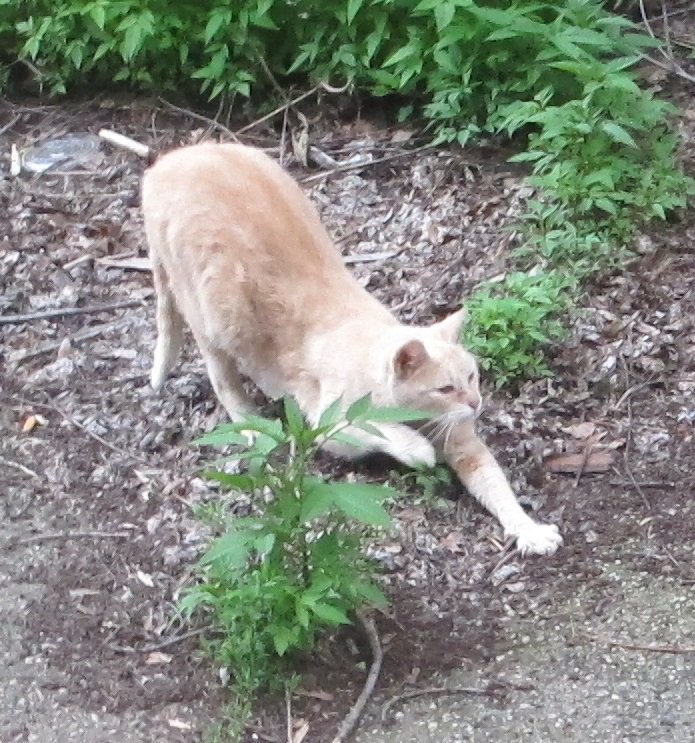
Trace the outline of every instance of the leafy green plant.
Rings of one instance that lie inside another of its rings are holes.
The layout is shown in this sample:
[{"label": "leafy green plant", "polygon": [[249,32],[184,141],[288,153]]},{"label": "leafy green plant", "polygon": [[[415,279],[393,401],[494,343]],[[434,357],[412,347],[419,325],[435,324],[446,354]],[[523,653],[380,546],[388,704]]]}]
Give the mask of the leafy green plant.
[{"label": "leafy green plant", "polygon": [[536,273],[513,273],[508,275],[503,283],[485,285],[468,301],[469,321],[464,330],[464,341],[469,348],[480,357],[482,366],[494,373],[498,386],[521,377],[543,376],[549,373],[544,351],[563,336],[563,329],[557,318],[568,303],[569,299],[567,291],[572,282],[556,271]]},{"label": "leafy green plant", "polygon": [[214,540],[199,563],[201,582],[182,599],[181,608],[186,615],[205,608],[211,611],[223,634],[214,649],[219,660],[233,672],[235,689],[246,696],[273,680],[280,658],[297,651],[311,648],[321,628],[350,623],[350,615],[364,604],[385,605],[385,596],[369,578],[375,567],[361,553],[361,534],[365,527],[388,528],[390,520],[383,502],[398,495],[388,487],[352,482],[329,482],[321,475],[311,474],[311,464],[321,444],[330,439],[358,445],[345,431],[350,425],[375,433],[374,423],[381,420],[404,421],[424,419],[424,414],[395,409],[377,409],[366,397],[349,406],[343,419],[340,399],[326,410],[315,427],[306,426],[294,400],[285,399],[285,422],[249,416],[243,422],[225,425],[199,440],[199,444],[239,447],[227,460],[246,462],[244,474],[229,474],[217,468],[206,475],[226,487],[251,494],[253,512],[246,517],[229,519],[223,534]]}]

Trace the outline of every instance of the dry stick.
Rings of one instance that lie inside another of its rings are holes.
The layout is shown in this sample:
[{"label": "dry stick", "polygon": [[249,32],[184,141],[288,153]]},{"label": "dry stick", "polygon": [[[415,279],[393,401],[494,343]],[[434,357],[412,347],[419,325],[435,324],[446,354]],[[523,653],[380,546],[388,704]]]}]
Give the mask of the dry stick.
[{"label": "dry stick", "polygon": [[683,646],[677,645],[669,645],[647,644],[623,642],[598,634],[587,634],[588,639],[598,642],[604,643],[610,646],[633,650],[672,654],[686,654],[695,653],[695,645],[687,645]]},{"label": "dry stick", "polygon": [[383,659],[383,653],[374,621],[359,609],[357,616],[368,638],[372,654],[372,664],[366,681],[362,691],[349,713],[344,719],[335,738],[332,743],[343,743],[354,731],[368,701],[372,695],[379,676]]},{"label": "dry stick", "polygon": [[125,539],[132,535],[128,532],[114,532],[92,531],[78,531],[76,532],[66,532],[39,534],[19,540],[15,544],[20,545],[24,545],[48,541],[91,538],[96,539]]},{"label": "dry stick", "polygon": [[234,132],[217,120],[178,106],[159,96],[159,100],[164,104],[173,110],[198,120],[202,121],[223,132],[232,138],[236,142],[238,142],[237,136]]},{"label": "dry stick", "polygon": [[13,127],[21,118],[19,114],[17,114],[7,123],[0,128],[0,136],[4,134]]},{"label": "dry stick", "polygon": [[277,115],[283,112],[288,108],[295,105],[316,93],[322,86],[319,84],[310,90],[291,100],[287,101],[267,114],[237,130],[236,135],[240,135],[249,130],[273,118]]},{"label": "dry stick", "polygon": [[429,696],[460,695],[467,694],[479,696],[495,696],[494,689],[490,688],[460,687],[432,687],[419,690],[415,690],[398,695],[389,700],[382,708],[381,715],[381,719],[382,723],[386,723],[391,709],[394,705],[402,701],[423,696]]},{"label": "dry stick", "polygon": [[98,131],[98,136],[113,145],[133,152],[140,157],[145,158],[149,158],[151,150],[150,147],[131,138],[109,129],[102,129]]},{"label": "dry stick", "polygon": [[70,335],[66,336],[60,340],[48,342],[28,351],[11,354],[9,360],[14,366],[18,366],[25,361],[47,353],[51,353],[59,349],[62,344],[66,339],[72,344],[81,342],[98,336],[107,331],[118,327],[125,324],[125,317],[118,320],[89,327]]},{"label": "dry stick", "polygon": [[588,440],[590,441],[585,442],[585,446],[579,468],[578,468],[574,484],[575,489],[579,486],[581,478],[583,474],[588,463],[589,459],[594,447],[594,444],[592,440]]},{"label": "dry stick", "polygon": [[109,303],[99,306],[71,307],[57,308],[49,310],[40,311],[33,313],[10,315],[0,315],[0,325],[5,324],[13,324],[22,323],[45,319],[88,314],[95,314],[143,305],[142,301],[138,300],[126,300],[122,301]]},{"label": "dry stick", "polygon": [[202,634],[213,628],[212,624],[188,631],[166,639],[158,643],[150,644],[139,648],[139,652],[147,653],[166,648],[183,641]]},{"label": "dry stick", "polygon": [[344,256],[343,261],[346,265],[361,263],[375,262],[389,259],[397,256],[403,251],[385,251],[387,252],[356,254]]},{"label": "dry stick", "polygon": [[287,743],[292,743],[293,735],[292,733],[293,729],[292,721],[291,700],[291,694],[288,686],[285,690],[286,723]]},{"label": "dry stick", "polygon": [[[676,483],[669,481],[642,481],[637,484],[642,488],[667,488],[671,489],[676,487]],[[608,483],[613,486],[635,487],[635,483],[633,481],[625,480],[612,480]]]},{"label": "dry stick", "polygon": [[300,183],[309,183],[339,173],[357,169],[361,169],[410,155],[416,154],[422,151],[433,148],[431,144],[427,144],[420,147],[402,151],[386,156],[368,161],[357,163],[351,163],[314,175],[300,179]]},{"label": "dry stick", "polygon": [[0,463],[5,465],[19,470],[28,475],[37,479],[41,479],[41,477],[38,473],[22,464],[13,460],[7,459],[3,457],[0,457]]},{"label": "dry stick", "polygon": [[[641,58],[668,72],[675,74],[680,77],[691,82],[695,83],[695,77],[684,70],[681,65],[677,62],[673,54],[668,35],[668,27],[666,24],[666,42],[668,51],[659,48],[659,51],[666,60],[668,64],[665,63],[646,54],[640,54]],[[640,11],[645,28],[651,37],[656,40],[657,38],[652,28],[644,6],[644,0],[639,0]],[[665,9],[662,4],[663,12],[665,15]]]},{"label": "dry stick", "polygon": [[310,90],[293,99],[286,102],[272,111],[258,119],[246,125],[237,131],[236,134],[239,135],[267,121],[280,113],[306,99],[320,90],[323,90],[329,93],[338,94],[346,91],[350,85],[349,81],[343,88],[335,88],[324,82],[321,82]]}]

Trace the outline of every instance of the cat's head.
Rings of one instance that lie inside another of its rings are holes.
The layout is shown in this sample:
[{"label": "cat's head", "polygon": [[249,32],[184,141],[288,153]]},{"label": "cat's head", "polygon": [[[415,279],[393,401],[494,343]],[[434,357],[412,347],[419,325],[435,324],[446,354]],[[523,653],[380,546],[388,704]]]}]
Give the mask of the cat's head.
[{"label": "cat's head", "polygon": [[466,315],[465,310],[461,310],[430,327],[413,329],[413,338],[400,345],[392,359],[393,369],[393,392],[396,405],[408,408],[431,411],[444,421],[451,423],[472,419],[478,415],[482,407],[477,363],[473,355],[458,343],[460,329]]}]

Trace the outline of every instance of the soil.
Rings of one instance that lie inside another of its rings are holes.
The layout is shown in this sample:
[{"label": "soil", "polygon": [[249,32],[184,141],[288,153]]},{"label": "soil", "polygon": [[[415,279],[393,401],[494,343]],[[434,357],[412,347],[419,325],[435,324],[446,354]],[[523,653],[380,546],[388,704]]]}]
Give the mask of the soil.
[{"label": "soil", "polygon": [[[620,269],[597,277],[572,320],[571,336],[553,350],[553,378],[522,384],[513,393],[489,389],[481,432],[503,464],[525,506],[560,526],[566,543],[553,557],[521,559],[503,539],[496,522],[456,486],[431,481],[424,493],[405,472],[384,461],[353,465],[325,463],[338,474],[391,482],[409,491],[394,511],[396,530],[370,548],[383,565],[392,608],[376,618],[385,653],[384,669],[359,740],[501,740],[692,741],[695,631],[695,373],[694,220],[688,215],[636,240],[637,255]],[[150,390],[147,377],[154,340],[151,280],[141,261],[147,255],[137,199],[143,161],[106,146],[65,172],[9,176],[9,146],[0,152],[0,316],[132,301],[133,307],[1,324],[0,462],[3,527],[0,537],[0,741],[209,741],[228,701],[218,669],[176,613],[176,602],[210,533],[191,510],[219,496],[198,474],[208,455],[190,442],[222,418],[193,343],[160,395]],[[303,165],[287,151],[286,164],[311,192],[327,226],[364,285],[407,322],[427,323],[453,309],[479,282],[504,273],[509,250],[519,242],[512,225],[532,193],[500,150],[421,150],[419,134],[323,109],[311,122],[312,144],[341,163],[356,155],[379,162],[339,172]],[[105,99],[85,104],[4,106],[16,121],[3,137],[21,149],[70,132],[91,132],[107,126],[161,148],[221,134],[186,115],[146,100],[122,103]],[[328,741],[359,691],[369,659],[365,640],[354,630],[328,637],[317,654],[302,661],[302,687],[290,699],[296,731],[308,724],[305,741]],[[285,700],[269,698],[259,705],[245,740],[286,741]],[[486,688],[488,695],[429,696],[396,702],[382,726],[380,706],[396,695],[441,685]],[[685,166],[694,171],[695,114],[686,101],[683,122]],[[278,134],[258,126],[241,139],[279,156]],[[565,474],[554,472],[553,457],[577,453],[584,466]],[[596,451],[611,461],[608,471],[591,472]]]}]

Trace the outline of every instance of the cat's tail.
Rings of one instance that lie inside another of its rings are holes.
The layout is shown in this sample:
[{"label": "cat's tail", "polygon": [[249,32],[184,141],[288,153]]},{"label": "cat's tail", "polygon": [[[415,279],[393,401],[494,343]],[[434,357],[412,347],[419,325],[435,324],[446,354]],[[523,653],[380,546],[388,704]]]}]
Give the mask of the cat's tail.
[{"label": "cat's tail", "polygon": [[114,145],[128,150],[145,159],[149,167],[156,161],[158,154],[154,149],[146,145],[131,138],[109,129],[101,129],[98,133],[99,137]]}]

